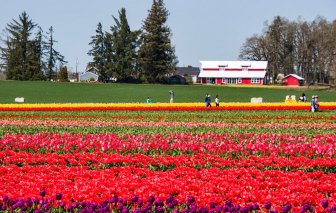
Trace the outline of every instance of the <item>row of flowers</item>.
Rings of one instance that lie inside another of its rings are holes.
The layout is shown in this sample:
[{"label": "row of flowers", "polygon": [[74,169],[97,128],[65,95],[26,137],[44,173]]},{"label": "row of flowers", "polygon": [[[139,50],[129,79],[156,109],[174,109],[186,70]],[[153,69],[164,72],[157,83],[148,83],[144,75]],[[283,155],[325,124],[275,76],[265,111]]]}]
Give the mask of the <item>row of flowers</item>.
[{"label": "row of flowers", "polygon": [[332,121],[336,120],[336,117],[332,116],[328,117],[308,116],[299,116],[285,117],[281,116],[269,117],[258,116],[234,117],[235,118],[229,117],[194,117],[196,116],[190,117],[179,117],[157,116],[150,117],[144,116],[90,116],[82,115],[78,116],[74,115],[20,115],[14,114],[16,115],[0,115],[0,119],[45,119],[65,119],[70,120],[77,119],[94,120],[98,119],[105,120],[159,120],[174,120],[172,121],[181,120],[187,121],[194,120],[224,120],[224,121],[231,120],[297,120],[306,121],[306,120],[310,121],[323,120]]},{"label": "row of flowers", "polygon": [[179,167],[185,167],[201,169],[212,168],[226,169],[239,168],[255,168],[263,170],[271,170],[294,171],[300,170],[309,171],[322,171],[326,173],[332,173],[336,172],[336,159],[324,158],[311,159],[301,156],[291,156],[290,158],[273,156],[269,157],[263,156],[259,157],[255,156],[243,157],[241,156],[234,159],[230,156],[221,157],[216,155],[202,154],[197,154],[193,156],[184,155],[174,156],[165,155],[163,156],[149,156],[135,153],[134,156],[130,155],[103,153],[86,153],[66,154],[46,153],[44,154],[7,151],[0,151],[0,164],[1,166],[13,164],[20,166],[51,165],[74,166],[88,166],[92,169],[106,169],[114,167],[133,166],[137,168],[144,168],[155,171],[164,171],[173,169]]},{"label": "row of flowers", "polygon": [[169,133],[165,135],[158,134],[148,135],[134,135],[124,134],[121,137],[112,133],[100,134],[91,134],[71,133],[67,134],[47,133],[40,133],[33,135],[20,133],[18,135],[6,133],[0,141],[0,150],[7,150],[44,153],[49,152],[65,153],[74,152],[100,152],[113,153],[132,154],[137,153],[149,155],[161,155],[165,154],[172,155],[193,155],[197,153],[202,153],[226,155],[230,155],[235,157],[243,155],[247,156],[251,155],[284,156],[305,156],[310,158],[325,157],[334,157],[336,152],[336,135],[330,134],[322,135],[314,135],[314,137],[308,137],[300,135],[286,134],[261,134],[247,133],[243,134],[239,133],[231,134],[225,133],[221,134],[211,133],[202,134],[184,133]]},{"label": "row of flowers", "polygon": [[[63,194],[61,193],[56,193],[55,198],[46,199],[46,190],[41,190],[40,193],[41,200],[38,198],[33,198],[28,197],[25,199],[20,198],[12,200],[7,196],[3,196],[2,202],[3,206],[1,207],[0,211],[12,210],[30,211],[35,209],[35,213],[62,211],[67,211],[79,213],[88,213],[92,212],[111,213],[146,213],[155,212],[194,213],[224,213],[228,212],[233,213],[239,213],[259,212],[263,211],[267,212],[278,213],[279,211],[275,209],[272,209],[272,202],[267,202],[262,206],[257,205],[259,204],[248,205],[244,207],[238,204],[235,205],[232,201],[226,201],[224,205],[219,205],[214,202],[209,203],[209,208],[198,205],[195,197],[193,196],[188,197],[187,201],[183,203],[180,202],[171,195],[166,198],[165,201],[157,199],[151,195],[145,200],[140,199],[138,195],[134,195],[129,199],[121,198],[115,195],[106,200],[101,201],[100,204],[96,202],[77,202],[75,201],[68,205],[62,200]],[[314,207],[307,203],[301,207],[300,212],[315,212]],[[329,208],[329,201],[324,199],[321,203],[321,207],[329,212],[333,212],[334,207]],[[287,213],[291,211],[293,207],[290,203],[284,203],[281,209],[281,213]],[[300,207],[295,208],[300,210]]]},{"label": "row of flowers", "polygon": [[[154,196],[163,201],[170,195],[176,195],[175,199],[184,204],[190,196],[195,196],[198,205],[209,208],[210,201],[219,206],[225,205],[225,199],[244,206],[256,204],[263,205],[270,201],[274,209],[281,210],[286,203],[291,203],[294,211],[299,211],[304,204],[309,203],[319,212],[325,210],[321,206],[321,202],[327,200],[331,205],[335,205],[336,191],[336,176],[332,174],[326,174],[319,172],[305,173],[301,171],[293,172],[273,171],[275,170],[262,171],[255,169],[233,169],[229,170],[205,169],[200,170],[182,167],[164,172],[138,168],[131,166],[99,170],[90,170],[86,167],[43,166],[29,167],[18,167],[13,165],[0,167],[0,171],[2,175],[0,182],[0,194],[5,195],[13,199],[32,197],[39,197],[38,191],[43,188],[51,194],[62,193],[62,201],[69,206],[73,201],[80,202],[87,201],[100,203],[116,195],[125,198],[131,198],[134,194],[138,195],[140,200],[147,201],[149,196]],[[45,196],[50,199],[55,197]]]},{"label": "row of flowers", "polygon": [[108,127],[115,126],[138,127],[179,127],[190,128],[207,127],[214,128],[237,129],[287,129],[308,130],[312,129],[317,130],[336,130],[336,123],[330,123],[326,122],[314,123],[309,122],[305,123],[296,123],[292,122],[282,123],[267,123],[269,122],[262,123],[258,122],[252,123],[246,123],[238,122],[234,123],[230,122],[206,122],[194,121],[190,122],[176,121],[144,121],[122,120],[114,120],[110,121],[102,120],[38,120],[6,120],[2,119],[4,120],[0,120],[0,125],[4,128],[7,126],[29,126],[27,127],[35,126],[58,127],[62,126],[69,127]]},{"label": "row of flowers", "polygon": [[[0,104],[0,108],[69,108],[67,107],[76,108],[83,108],[89,107],[87,108],[94,107],[100,108],[119,107],[117,108],[126,107],[149,107],[147,106],[154,107],[204,107],[204,103],[172,103],[174,104],[166,103],[145,104],[141,103],[105,103],[107,104],[101,103],[86,103],[76,104],[70,103],[62,104],[58,104],[53,104]],[[227,107],[261,107],[261,106],[265,107],[286,106],[310,106],[310,103],[220,103],[220,106]],[[320,106],[336,106],[336,102],[319,102]]]},{"label": "row of flowers", "polygon": [[[116,110],[121,111],[119,110],[140,111],[138,110],[145,111],[211,111],[232,110],[310,110],[310,106],[239,106],[229,107],[231,106],[225,107],[185,107],[187,106],[181,107],[150,107],[152,106],[144,107],[126,107],[128,106],[122,107],[76,107],[69,106],[65,107],[36,107],[26,108],[22,107],[0,108],[0,111],[79,111],[104,110]],[[325,106],[323,105],[318,108],[321,110],[335,110],[336,106]]]}]

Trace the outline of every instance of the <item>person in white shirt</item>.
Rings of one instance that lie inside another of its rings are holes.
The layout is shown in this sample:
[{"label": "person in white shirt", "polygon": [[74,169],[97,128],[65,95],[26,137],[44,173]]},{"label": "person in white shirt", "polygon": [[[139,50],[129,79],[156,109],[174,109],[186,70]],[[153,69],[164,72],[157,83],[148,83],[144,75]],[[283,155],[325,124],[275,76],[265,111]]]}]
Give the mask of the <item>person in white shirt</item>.
[{"label": "person in white shirt", "polygon": [[219,101],[218,96],[217,94],[215,99],[216,107],[219,107]]}]

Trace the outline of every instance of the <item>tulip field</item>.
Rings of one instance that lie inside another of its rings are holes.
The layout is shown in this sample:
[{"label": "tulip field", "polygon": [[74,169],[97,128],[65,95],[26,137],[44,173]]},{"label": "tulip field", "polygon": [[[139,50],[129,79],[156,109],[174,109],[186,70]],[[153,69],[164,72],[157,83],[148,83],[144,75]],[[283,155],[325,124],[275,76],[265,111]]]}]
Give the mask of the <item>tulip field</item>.
[{"label": "tulip field", "polygon": [[336,103],[320,103],[320,112],[314,113],[309,112],[309,104],[241,104],[224,104],[219,108],[206,108],[199,104],[156,104],[152,105],[136,104],[30,104],[0,104],[0,212],[11,212],[58,213],[62,212],[99,213],[223,213],[254,213],[327,212],[331,213],[336,211]]}]

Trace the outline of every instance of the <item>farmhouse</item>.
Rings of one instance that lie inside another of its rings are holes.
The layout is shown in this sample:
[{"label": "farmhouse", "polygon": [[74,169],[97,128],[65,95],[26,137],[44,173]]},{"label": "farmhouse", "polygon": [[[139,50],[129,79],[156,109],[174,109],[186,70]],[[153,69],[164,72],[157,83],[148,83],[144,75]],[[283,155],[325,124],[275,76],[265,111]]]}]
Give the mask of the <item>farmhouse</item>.
[{"label": "farmhouse", "polygon": [[97,68],[93,67],[88,65],[86,68],[86,69],[83,74],[79,75],[79,81],[90,81],[90,77],[93,77],[94,81],[98,81],[98,72]]},{"label": "farmhouse", "polygon": [[200,61],[202,65],[201,66],[199,77],[201,78],[201,83],[204,84],[265,84],[267,83],[266,79],[267,75],[267,67],[268,61]]},{"label": "farmhouse", "polygon": [[178,75],[182,76],[186,78],[190,77],[193,83],[198,83],[198,76],[200,73],[200,69],[197,67],[193,67],[190,66],[186,67],[176,67],[176,70],[174,74],[177,75]]},{"label": "farmhouse", "polygon": [[282,85],[285,86],[303,86],[303,84],[304,78],[301,77],[295,74],[290,74],[286,76],[282,79]]}]

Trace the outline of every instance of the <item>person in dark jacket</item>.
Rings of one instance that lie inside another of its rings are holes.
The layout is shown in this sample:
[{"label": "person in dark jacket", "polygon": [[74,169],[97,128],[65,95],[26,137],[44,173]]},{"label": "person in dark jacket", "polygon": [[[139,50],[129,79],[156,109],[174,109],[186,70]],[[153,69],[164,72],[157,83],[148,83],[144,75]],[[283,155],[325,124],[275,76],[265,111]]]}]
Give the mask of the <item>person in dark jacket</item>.
[{"label": "person in dark jacket", "polygon": [[205,101],[205,107],[208,107],[208,94],[206,94]]},{"label": "person in dark jacket", "polygon": [[208,95],[208,107],[211,107],[211,102],[210,95]]}]

